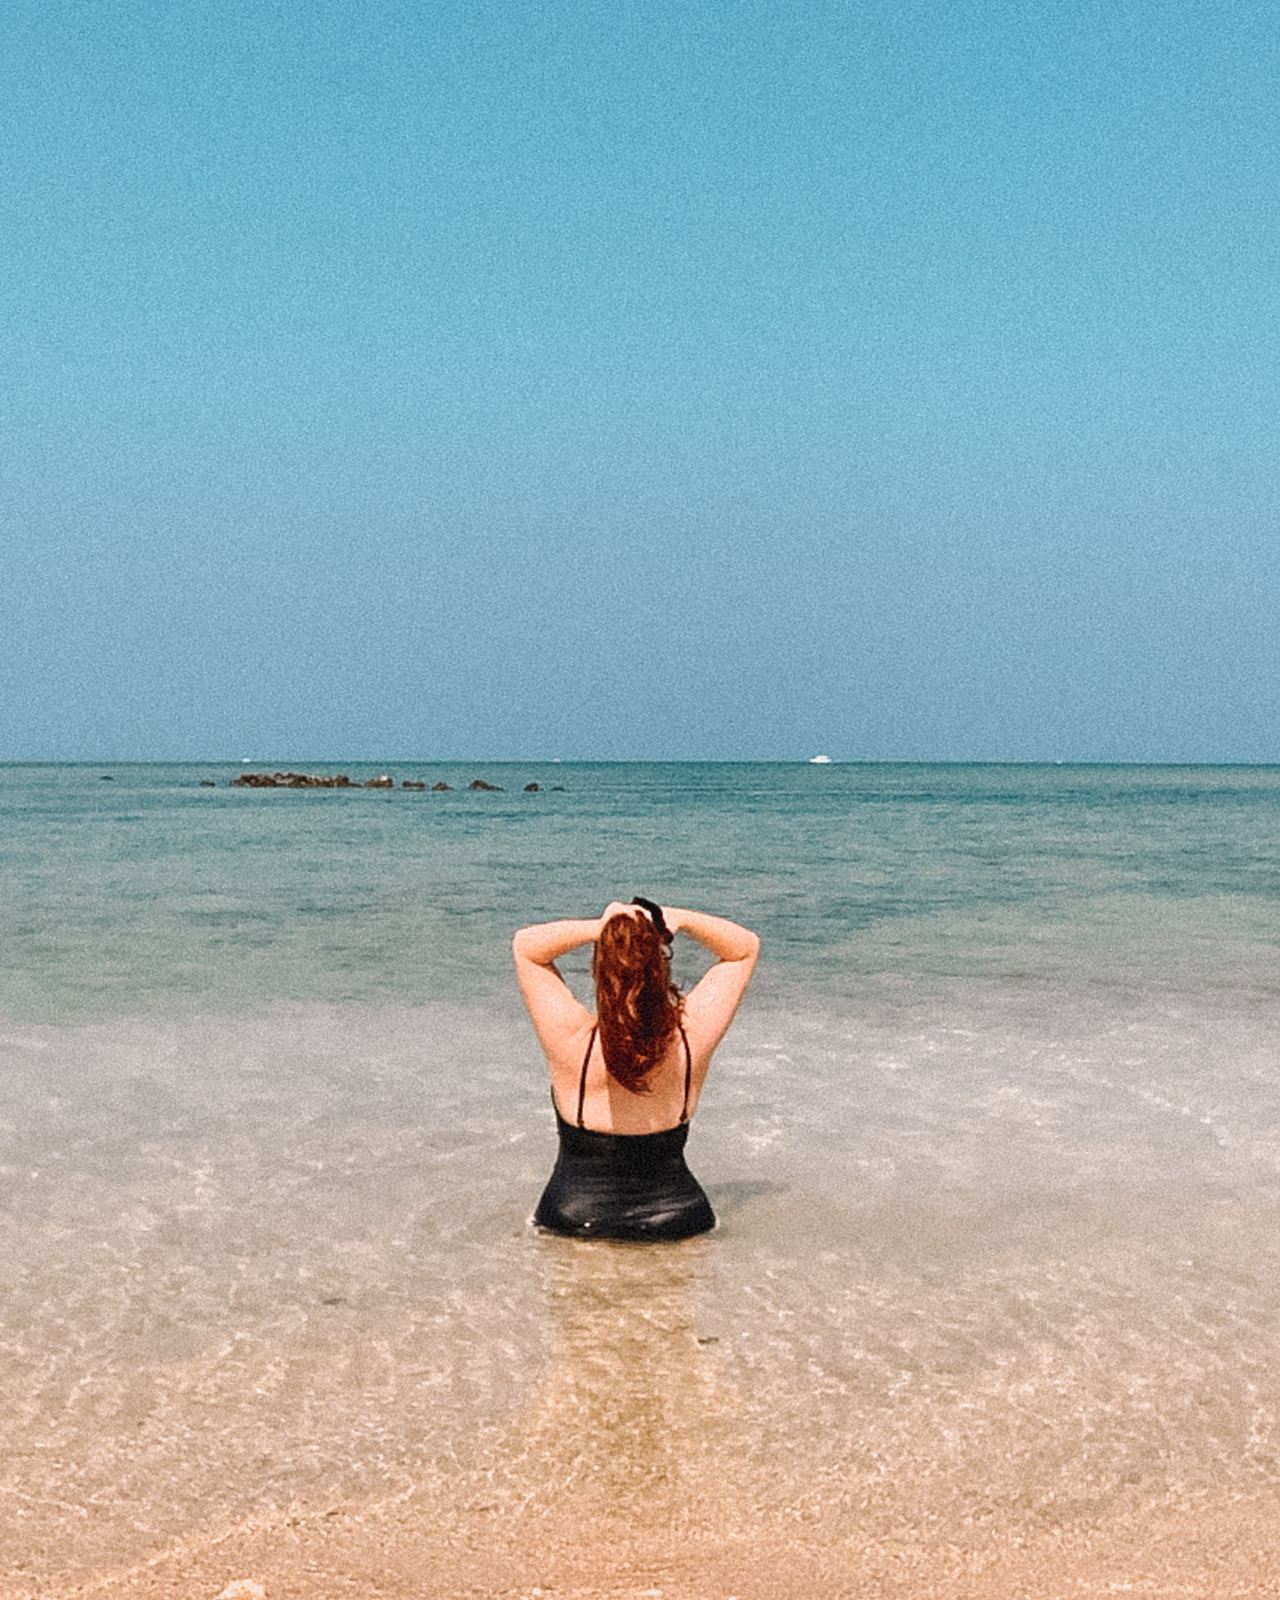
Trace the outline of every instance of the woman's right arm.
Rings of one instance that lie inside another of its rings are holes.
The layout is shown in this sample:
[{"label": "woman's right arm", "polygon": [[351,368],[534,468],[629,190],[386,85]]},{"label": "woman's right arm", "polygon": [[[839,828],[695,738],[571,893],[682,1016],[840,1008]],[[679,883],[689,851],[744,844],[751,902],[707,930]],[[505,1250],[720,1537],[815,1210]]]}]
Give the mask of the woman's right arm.
[{"label": "woman's right arm", "polygon": [[755,932],[726,918],[688,909],[663,907],[664,917],[671,932],[688,934],[718,958],[685,998],[684,1013],[686,1023],[693,1029],[699,1053],[705,1058],[715,1049],[730,1025],[755,969],[760,949],[760,938]]},{"label": "woman's right arm", "polygon": [[601,918],[571,919],[532,925],[518,930],[513,939],[513,954],[518,966],[525,961],[544,967],[550,967],[560,957],[574,949],[594,941],[600,930]]},{"label": "woman's right arm", "polygon": [[537,1035],[545,1053],[550,1057],[574,1039],[590,1023],[590,1015],[572,994],[554,964],[558,958],[583,945],[592,943],[598,936],[601,918],[565,920],[533,925],[521,929],[513,936],[512,949],[518,982]]}]

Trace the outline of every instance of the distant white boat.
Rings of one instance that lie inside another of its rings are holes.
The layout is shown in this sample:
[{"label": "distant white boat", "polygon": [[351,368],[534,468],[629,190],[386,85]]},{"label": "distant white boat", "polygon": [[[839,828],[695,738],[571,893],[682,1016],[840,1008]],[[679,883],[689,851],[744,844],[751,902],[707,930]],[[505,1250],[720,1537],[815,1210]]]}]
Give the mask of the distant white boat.
[{"label": "distant white boat", "polygon": [[829,755],[823,754],[819,754],[809,759],[809,764],[832,764],[832,759]]}]

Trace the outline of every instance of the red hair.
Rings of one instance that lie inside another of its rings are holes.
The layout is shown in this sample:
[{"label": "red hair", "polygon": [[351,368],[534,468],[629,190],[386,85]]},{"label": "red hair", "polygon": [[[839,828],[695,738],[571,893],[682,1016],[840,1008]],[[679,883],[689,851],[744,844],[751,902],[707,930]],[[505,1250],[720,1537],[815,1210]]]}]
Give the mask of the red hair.
[{"label": "red hair", "polygon": [[680,1022],[682,999],[670,976],[669,951],[649,915],[618,913],[603,926],[596,942],[593,961],[601,1051],[609,1074],[634,1094],[647,1092],[646,1077],[664,1058]]}]

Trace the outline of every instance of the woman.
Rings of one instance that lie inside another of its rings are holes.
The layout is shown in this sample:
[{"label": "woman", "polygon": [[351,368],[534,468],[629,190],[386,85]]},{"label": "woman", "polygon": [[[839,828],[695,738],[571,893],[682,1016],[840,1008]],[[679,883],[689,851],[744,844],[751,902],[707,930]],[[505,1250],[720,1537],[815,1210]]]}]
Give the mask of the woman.
[{"label": "woman", "polygon": [[[709,1230],[717,1220],[704,1193],[686,1166],[682,1152],[714,1050],[729,1027],[757,963],[759,937],[724,917],[637,900],[630,905],[611,903],[599,918],[553,922],[524,928],[514,936],[513,950],[518,979],[548,1065],[559,1136],[559,1156],[533,1219],[542,1228],[575,1236],[638,1240],[676,1239]],[[678,932],[703,944],[718,960],[684,998],[670,976],[670,945]],[[573,995],[554,966],[557,958],[585,944],[592,944],[597,1009],[594,1017]]]}]

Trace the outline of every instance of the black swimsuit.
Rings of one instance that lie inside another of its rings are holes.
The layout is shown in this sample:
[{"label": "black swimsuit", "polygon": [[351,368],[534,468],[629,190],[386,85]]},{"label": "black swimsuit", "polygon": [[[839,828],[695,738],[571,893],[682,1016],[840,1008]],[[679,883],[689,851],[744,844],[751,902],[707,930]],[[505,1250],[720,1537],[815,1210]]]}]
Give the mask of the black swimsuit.
[{"label": "black swimsuit", "polygon": [[677,1239],[710,1230],[717,1220],[705,1194],[688,1169],[683,1154],[688,1134],[688,1106],[692,1068],[688,1038],[680,1027],[685,1055],[685,1090],[680,1122],[674,1127],[647,1134],[622,1134],[587,1129],[582,1122],[587,1070],[597,1031],[593,1028],[582,1067],[576,1128],[564,1120],[552,1094],[559,1139],[559,1156],[532,1220],[540,1227],[571,1236],[647,1241]]}]

